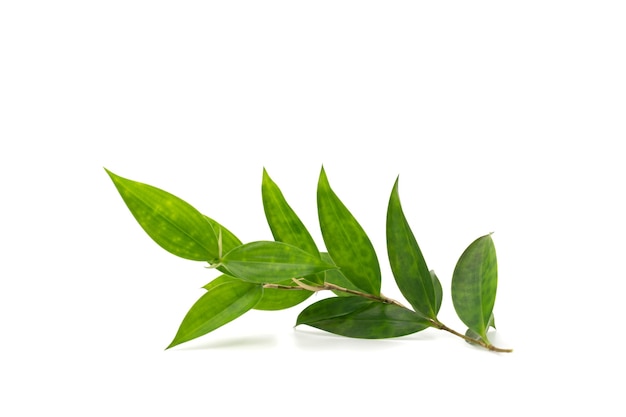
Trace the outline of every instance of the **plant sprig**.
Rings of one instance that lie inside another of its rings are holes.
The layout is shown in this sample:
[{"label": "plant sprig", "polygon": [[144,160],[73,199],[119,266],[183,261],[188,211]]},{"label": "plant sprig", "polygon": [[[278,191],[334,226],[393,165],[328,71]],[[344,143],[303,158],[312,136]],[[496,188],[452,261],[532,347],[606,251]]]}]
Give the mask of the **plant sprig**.
[{"label": "plant sprig", "polygon": [[308,306],[298,316],[296,325],[307,325],[342,336],[372,339],[398,337],[418,332],[430,327],[446,331],[475,345],[497,352],[509,352],[513,350],[495,347],[488,339],[488,328],[495,327],[493,314],[497,285],[497,265],[495,247],[490,233],[473,241],[459,258],[452,277],[451,294],[455,312],[468,329],[464,334],[451,329],[437,318],[443,299],[442,285],[435,273],[429,269],[402,209],[396,178],[389,201],[386,222],[387,254],[395,281],[410,307],[381,294],[381,272],[378,257],[367,234],[330,186],[326,173],[322,167],[317,188],[317,204],[320,227],[326,251],[320,251],[306,227],[287,202],[280,189],[264,168],[262,180],[262,196],[265,215],[274,239],[243,243],[228,229],[178,197],[155,187],[121,177],[105,169],[130,211],[147,234],[166,251],[185,259],[207,262],[209,267],[221,273],[204,287],[206,291],[185,316],[169,348],[205,335],[228,323],[252,309],[279,310],[295,306],[317,291],[332,291],[336,296],[323,299]]}]

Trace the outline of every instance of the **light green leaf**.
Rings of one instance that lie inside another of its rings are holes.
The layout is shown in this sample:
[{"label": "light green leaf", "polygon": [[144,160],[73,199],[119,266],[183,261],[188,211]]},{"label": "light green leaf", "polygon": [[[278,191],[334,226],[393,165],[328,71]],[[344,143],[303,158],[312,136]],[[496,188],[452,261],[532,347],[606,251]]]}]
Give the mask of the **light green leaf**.
[{"label": "light green leaf", "polygon": [[221,237],[222,255],[237,247],[242,245],[242,242],[229,230],[211,218],[205,216],[206,220],[211,224],[216,235],[219,237],[221,231]]},{"label": "light green leaf", "polygon": [[452,300],[458,316],[469,329],[479,335],[487,343],[487,330],[491,323],[492,313],[495,301],[497,286],[497,264],[495,248],[491,235],[486,235],[475,240],[462,254],[454,270],[452,281]]},{"label": "light green leaf", "polygon": [[226,274],[224,274],[217,277],[202,287],[206,290],[209,291],[218,286],[224,283],[235,281],[241,281],[241,280]]},{"label": "light green leaf", "polygon": [[278,283],[293,278],[303,277],[336,267],[322,261],[319,257],[310,254],[292,245],[280,242],[266,241],[257,241],[240,246],[227,253],[221,260],[221,264],[226,270],[228,274],[246,281],[261,283]]},{"label": "light green leaf", "polygon": [[[266,310],[271,311],[280,310],[292,307],[302,302],[310,297],[314,293],[306,290],[290,290],[266,288],[265,287],[263,297],[255,307],[258,310]],[[276,283],[288,286],[295,286],[294,282],[291,280],[286,280]]]},{"label": "light green leaf", "polygon": [[351,284],[349,288],[375,295],[380,295],[381,277],[380,268],[374,248],[364,230],[331,188],[323,167],[319,178],[317,195],[318,213],[322,235],[328,252],[335,263]]},{"label": "light green leaf", "polygon": [[300,313],[296,325],[304,324],[339,335],[356,338],[377,339],[397,337],[417,332],[429,327],[429,322],[421,316],[412,311],[393,304],[388,304],[357,297],[332,297],[314,303]]},{"label": "light green leaf", "polygon": [[[309,232],[300,219],[285,199],[282,192],[275,182],[270,178],[266,170],[263,170],[262,193],[262,197],[264,209],[267,221],[275,241],[287,243],[297,247],[319,258],[320,256],[318,248]],[[310,277],[310,280],[319,284],[323,284],[323,273]]]},{"label": "light green leaf", "polygon": [[437,312],[437,301],[432,277],[420,249],[402,210],[398,190],[398,180],[396,180],[390,198],[388,206],[386,227],[388,255],[392,271],[398,286],[404,296],[417,312],[429,318],[435,319]]},{"label": "light green leaf", "polygon": [[225,280],[220,285],[216,285],[210,288],[191,308],[184,318],[173,341],[167,348],[172,347],[204,335],[232,321],[254,307],[262,297],[263,291],[262,285],[245,282],[238,280]]},{"label": "light green leaf", "polygon": [[218,251],[217,236],[210,223],[204,216],[188,203],[170,193],[149,185],[123,178],[105,169],[132,214],[147,234],[158,244],[163,248],[173,254],[186,259],[210,262],[218,257]]},{"label": "light green leaf", "polygon": [[[305,300],[313,294],[312,292],[305,290],[288,290],[280,289],[264,288],[263,295],[261,299],[254,307],[255,310],[279,310],[292,307],[300,303]],[[208,290],[225,282],[229,282],[235,280],[239,281],[239,279],[228,275],[221,275],[203,287]],[[295,286],[295,283],[291,280],[287,280],[276,283],[288,286]]]}]

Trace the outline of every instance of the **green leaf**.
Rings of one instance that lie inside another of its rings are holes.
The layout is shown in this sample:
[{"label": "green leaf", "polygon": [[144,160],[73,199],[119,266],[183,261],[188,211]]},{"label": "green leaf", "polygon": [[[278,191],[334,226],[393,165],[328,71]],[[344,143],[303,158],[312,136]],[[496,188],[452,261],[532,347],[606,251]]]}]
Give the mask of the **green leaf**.
[{"label": "green leaf", "polygon": [[183,200],[165,191],[149,185],[123,178],[105,169],[132,214],[147,234],[158,244],[163,248],[173,254],[186,259],[210,262],[218,257],[218,245],[216,233],[210,223],[200,212]]},{"label": "green leaf", "polygon": [[[271,310],[271,311],[284,309],[292,307],[300,303],[310,297],[313,293],[306,290],[291,290],[264,288],[263,295],[261,299],[254,307],[255,310]],[[221,275],[203,287],[208,290],[225,282],[235,281],[239,281],[239,279],[228,275]],[[277,283],[288,286],[295,286],[295,283],[291,279]]]},{"label": "green leaf", "polygon": [[331,188],[323,167],[319,178],[317,195],[318,213],[322,235],[328,252],[335,263],[351,284],[348,288],[375,295],[380,295],[381,279],[380,266],[373,246],[364,230]]},{"label": "green leaf", "polygon": [[304,324],[339,335],[357,338],[376,339],[398,337],[417,332],[429,327],[429,322],[421,316],[412,311],[393,304],[388,304],[357,297],[332,297],[314,303],[300,313],[296,325]]},{"label": "green leaf", "polygon": [[266,241],[258,241],[241,245],[227,253],[221,260],[222,266],[227,270],[228,274],[246,281],[261,283],[277,283],[292,278],[303,277],[336,267],[322,261],[319,257],[310,254],[295,246],[280,242]]},{"label": "green leaf", "polygon": [[[471,329],[467,329],[465,333],[465,336],[475,340],[480,340],[482,339],[481,336],[472,330]],[[479,344],[472,341],[466,339],[466,342],[472,345],[478,346]]]},{"label": "green leaf", "polygon": [[[275,241],[287,243],[297,247],[317,257],[320,257],[318,248],[309,232],[303,223],[285,199],[281,190],[269,176],[266,170],[263,170],[262,193],[262,197],[264,209],[267,221]],[[311,281],[315,282],[319,284],[323,283],[323,274],[317,274],[319,275],[310,277]]]},{"label": "green leaf", "polygon": [[[340,269],[332,269],[325,271],[325,277],[324,282],[333,284],[342,287],[347,288],[356,289],[353,283],[346,278],[343,274]],[[322,260],[330,264],[334,264],[334,262],[330,256],[326,251],[321,253]],[[332,290],[332,292],[336,295],[340,297],[351,297],[355,295],[344,292]]]},{"label": "green leaf", "polygon": [[232,321],[254,307],[262,297],[263,289],[262,285],[235,280],[225,280],[225,282],[210,288],[191,308],[184,318],[173,341],[167,348],[183,343],[204,335]]},{"label": "green leaf", "polygon": [[495,248],[491,235],[486,235],[475,240],[464,252],[458,261],[453,274],[452,283],[452,300],[458,316],[468,328],[480,336],[483,340],[487,342],[487,331],[492,321],[492,312],[495,301],[497,286],[497,264]]},{"label": "green leaf", "polygon": [[224,274],[217,277],[202,287],[206,290],[209,291],[221,284],[234,281],[241,281],[241,280],[226,274]]},{"label": "green leaf", "polygon": [[206,220],[211,224],[216,235],[219,237],[221,231],[222,249],[222,254],[226,253],[235,248],[242,245],[242,242],[229,230],[214,220],[205,215]]},{"label": "green leaf", "polygon": [[433,285],[435,293],[435,297],[436,305],[435,314],[438,314],[442,304],[443,295],[443,291],[442,286],[438,278],[433,270],[431,270],[430,272],[431,278],[432,276]]},{"label": "green leaf", "polygon": [[[280,310],[292,307],[308,299],[313,293],[313,292],[305,290],[290,290],[266,288],[265,287],[263,296],[259,303],[255,307],[255,309],[271,311]],[[288,286],[295,286],[294,282],[291,280],[287,280],[276,283]]]},{"label": "green leaf", "polygon": [[398,178],[395,183],[390,197],[387,214],[387,222],[386,226],[388,255],[392,271],[397,284],[403,295],[416,311],[427,317],[435,319],[437,312],[437,301],[432,277],[421,251],[406,219],[401,206],[398,190]]}]

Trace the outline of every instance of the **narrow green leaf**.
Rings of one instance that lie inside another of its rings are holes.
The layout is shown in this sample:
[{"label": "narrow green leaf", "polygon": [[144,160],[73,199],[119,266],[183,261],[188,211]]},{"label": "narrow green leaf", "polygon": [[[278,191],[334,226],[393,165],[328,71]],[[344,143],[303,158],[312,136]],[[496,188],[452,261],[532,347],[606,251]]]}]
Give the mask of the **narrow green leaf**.
[{"label": "narrow green leaf", "polygon": [[332,297],[314,303],[300,313],[296,325],[304,324],[339,335],[356,338],[377,339],[397,337],[417,332],[429,327],[429,322],[421,316],[410,310],[395,305],[378,302],[359,297]]},{"label": "narrow green leaf", "polygon": [[487,341],[487,331],[491,323],[497,288],[497,264],[495,248],[491,235],[486,235],[475,240],[462,254],[454,270],[452,281],[452,300],[458,316],[468,328]]},{"label": "narrow green leaf", "polygon": [[427,317],[435,319],[437,310],[437,301],[432,277],[421,251],[406,219],[401,206],[398,190],[398,180],[396,180],[390,197],[387,214],[387,246],[390,265],[397,284],[403,295],[416,311]]},{"label": "narrow green leaf", "polygon": [[319,256],[319,251],[312,237],[300,219],[285,199],[281,190],[264,169],[263,171],[262,194],[264,209],[267,221],[275,240],[293,245],[313,255]]},{"label": "narrow green leaf", "polygon": [[206,220],[211,224],[216,235],[219,237],[221,231],[221,239],[222,255],[237,247],[242,245],[242,242],[229,230],[211,218],[205,216]]},{"label": "narrow green leaf", "polygon": [[149,185],[123,178],[105,169],[132,214],[147,234],[164,249],[175,255],[187,259],[201,261],[211,261],[218,258],[218,250],[217,237],[209,221],[191,205],[179,198],[165,191]]},{"label": "narrow green leaf", "polygon": [[222,266],[227,270],[228,274],[246,281],[261,283],[277,283],[292,278],[303,277],[336,267],[322,261],[319,257],[310,254],[295,246],[280,242],[266,241],[257,241],[240,246],[227,253],[221,260]]},{"label": "narrow green leaf", "polygon": [[317,195],[318,213],[322,235],[328,252],[335,263],[351,284],[349,288],[375,295],[380,295],[381,276],[379,263],[373,245],[364,230],[331,188],[323,167],[319,178]]},{"label": "narrow green leaf", "polygon": [[443,291],[442,286],[438,278],[433,270],[431,270],[430,273],[433,282],[433,286],[435,293],[435,303],[436,301],[435,308],[435,314],[438,314],[440,310],[442,304],[443,296]]},{"label": "narrow green leaf", "polygon": [[[287,243],[297,247],[317,257],[320,257],[318,248],[309,232],[303,223],[285,199],[281,190],[264,169],[263,171],[262,192],[262,197],[264,209],[267,221],[275,241]],[[321,284],[323,283],[323,274],[317,274],[319,275],[310,277],[311,281]]]},{"label": "narrow green leaf", "polygon": [[224,283],[235,281],[241,281],[239,279],[226,274],[224,274],[217,277],[202,287],[206,290],[209,291],[218,286]]},{"label": "narrow green leaf", "polygon": [[210,288],[191,308],[184,318],[173,341],[167,348],[172,347],[204,335],[232,321],[254,307],[261,298],[263,293],[263,287],[258,284],[249,283],[238,280],[225,280],[225,282]]}]

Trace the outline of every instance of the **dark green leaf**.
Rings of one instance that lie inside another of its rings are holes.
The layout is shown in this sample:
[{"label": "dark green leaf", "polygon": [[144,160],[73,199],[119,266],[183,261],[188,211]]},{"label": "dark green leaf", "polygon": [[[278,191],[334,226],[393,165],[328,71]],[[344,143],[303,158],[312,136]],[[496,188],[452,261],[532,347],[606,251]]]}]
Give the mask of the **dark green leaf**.
[{"label": "dark green leaf", "polygon": [[135,218],[147,234],[158,244],[163,248],[173,254],[186,259],[209,262],[218,258],[218,251],[217,236],[210,223],[204,216],[188,203],[169,193],[152,186],[126,179],[106,170],[127,206]]},{"label": "dark green leaf", "polygon": [[487,342],[487,330],[490,325],[497,287],[497,264],[495,248],[490,234],[476,239],[462,254],[454,270],[452,281],[452,300],[458,316],[468,328],[478,334]]},{"label": "dark green leaf", "polygon": [[376,339],[396,337],[402,336],[417,332],[429,327],[429,322],[419,315],[410,310],[395,305],[378,302],[359,297],[332,297],[314,303],[301,312],[297,320],[297,325],[305,324],[329,332],[344,336],[357,338]]},{"label": "dark green leaf", "polygon": [[441,307],[443,297],[443,293],[442,286],[438,278],[433,270],[431,270],[430,273],[433,282],[433,286],[435,293],[435,297],[436,305],[435,314],[438,314]]},{"label": "dark green leaf", "polygon": [[327,250],[336,265],[340,268],[342,273],[351,283],[349,288],[375,295],[380,295],[381,277],[380,268],[374,248],[364,230],[331,188],[323,167],[319,178],[317,195],[318,211],[321,230]]},{"label": "dark green leaf", "polygon": [[168,349],[179,344],[186,342],[206,334],[226,324],[240,316],[255,306],[262,297],[263,289],[262,285],[235,280],[225,280],[220,285],[216,285],[210,288],[191,308],[184,318],[174,339],[168,347]]},{"label": "dark green leaf", "polygon": [[[312,237],[303,223],[288,203],[276,183],[272,180],[264,168],[263,172],[262,191],[262,197],[266,218],[273,235],[275,241],[287,243],[297,247],[315,256],[319,257],[319,251]],[[320,284],[323,283],[323,274],[318,274],[318,276],[309,277],[312,281]]]},{"label": "dark green leaf", "polygon": [[319,257],[310,254],[292,245],[280,242],[266,241],[257,241],[240,246],[230,251],[222,258],[221,263],[230,275],[247,281],[261,283],[276,283],[293,278],[303,277],[336,267],[322,261]]},{"label": "dark green leaf", "polygon": [[396,180],[390,197],[387,214],[387,246],[390,265],[397,284],[403,295],[416,311],[427,317],[436,319],[437,301],[432,277],[419,247],[406,219],[401,206],[398,190],[398,180]]},{"label": "dark green leaf", "polygon": [[[280,289],[264,288],[262,299],[253,308],[257,310],[279,310],[289,308],[298,304],[305,300],[313,294],[312,292],[305,290],[288,290]],[[235,281],[240,279],[227,275],[221,275],[203,287],[208,290],[225,282]],[[291,280],[276,283],[288,286],[295,286],[295,283]]]}]

